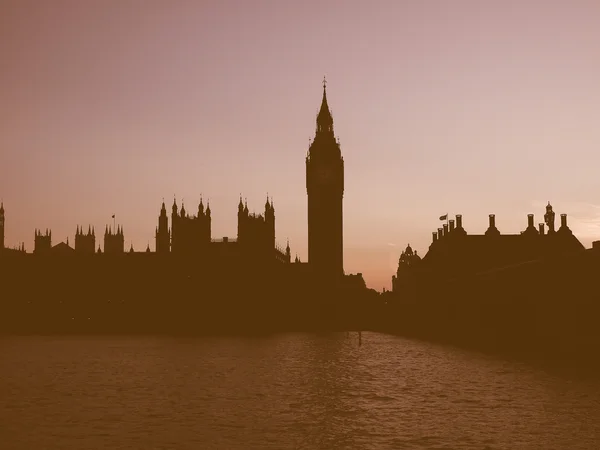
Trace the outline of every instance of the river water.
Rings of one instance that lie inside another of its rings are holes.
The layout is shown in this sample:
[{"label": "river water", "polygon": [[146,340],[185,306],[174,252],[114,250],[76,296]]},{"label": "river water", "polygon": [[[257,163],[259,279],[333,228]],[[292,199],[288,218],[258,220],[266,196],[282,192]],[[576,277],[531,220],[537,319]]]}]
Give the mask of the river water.
[{"label": "river water", "polygon": [[458,349],[374,333],[363,333],[361,346],[356,333],[296,334],[242,338],[81,337],[0,337],[0,449],[7,450],[109,449],[113,450],[150,449],[280,449],[600,449],[600,380],[567,371],[559,372]]}]

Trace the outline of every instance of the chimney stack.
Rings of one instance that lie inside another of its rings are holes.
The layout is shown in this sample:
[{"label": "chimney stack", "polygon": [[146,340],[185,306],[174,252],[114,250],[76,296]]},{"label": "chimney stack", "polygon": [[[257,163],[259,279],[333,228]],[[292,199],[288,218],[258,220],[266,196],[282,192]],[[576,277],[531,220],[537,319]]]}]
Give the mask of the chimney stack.
[{"label": "chimney stack", "polygon": [[561,228],[567,228],[567,214],[561,214]]},{"label": "chimney stack", "polygon": [[442,228],[438,228],[438,239],[441,239],[443,236],[443,230]]},{"label": "chimney stack", "polygon": [[490,228],[494,228],[495,226],[495,215],[493,214],[489,214],[489,226]]},{"label": "chimney stack", "polygon": [[449,230],[451,233],[454,229],[455,227],[455,221],[451,219],[450,221],[449,219]]},{"label": "chimney stack", "polygon": [[462,216],[461,214],[457,214],[456,217],[456,228],[462,228]]},{"label": "chimney stack", "polygon": [[447,236],[448,234],[448,224],[443,224],[444,236]]},{"label": "chimney stack", "polygon": [[434,239],[431,241],[435,243],[437,240],[437,232],[433,231],[435,232],[432,232],[432,238]]},{"label": "chimney stack", "polygon": [[532,214],[528,214],[528,226],[529,228],[533,228],[534,226],[534,215]]},{"label": "chimney stack", "polygon": [[541,223],[539,225],[539,233],[540,235],[544,235],[544,225],[545,224]]}]

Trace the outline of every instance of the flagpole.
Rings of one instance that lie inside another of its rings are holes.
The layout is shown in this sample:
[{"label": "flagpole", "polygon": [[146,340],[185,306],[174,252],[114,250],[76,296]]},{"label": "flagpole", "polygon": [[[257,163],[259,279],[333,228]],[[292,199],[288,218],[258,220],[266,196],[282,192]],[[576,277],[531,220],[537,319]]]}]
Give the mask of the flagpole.
[{"label": "flagpole", "polygon": [[113,233],[115,233],[116,227],[116,221],[115,216],[117,215],[113,214]]}]

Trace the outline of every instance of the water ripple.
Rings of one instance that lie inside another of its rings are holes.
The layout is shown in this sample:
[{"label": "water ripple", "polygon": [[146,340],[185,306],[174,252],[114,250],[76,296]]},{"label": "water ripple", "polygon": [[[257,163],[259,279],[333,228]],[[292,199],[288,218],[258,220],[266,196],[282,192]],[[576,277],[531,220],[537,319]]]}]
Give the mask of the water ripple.
[{"label": "water ripple", "polygon": [[597,448],[600,428],[600,381],[553,375],[522,363],[510,362],[456,349],[383,335],[363,333],[363,346],[359,346],[356,334],[334,333],[321,335],[293,334],[250,339],[236,338],[161,339],[157,338],[0,338],[0,447],[4,450],[57,449],[280,449],[575,449]]}]

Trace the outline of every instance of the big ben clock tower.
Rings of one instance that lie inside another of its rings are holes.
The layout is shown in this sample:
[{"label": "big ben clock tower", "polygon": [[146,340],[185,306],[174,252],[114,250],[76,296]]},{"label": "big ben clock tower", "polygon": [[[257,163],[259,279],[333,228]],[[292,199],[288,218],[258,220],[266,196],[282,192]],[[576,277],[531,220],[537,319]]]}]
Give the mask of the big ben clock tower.
[{"label": "big ben clock tower", "polygon": [[318,274],[332,280],[340,277],[344,274],[343,267],[343,202],[344,180],[344,164],[339,144],[335,138],[333,130],[333,119],[328,106],[326,94],[326,82],[324,78],[322,104],[316,120],[316,135],[310,146],[306,160],[306,180],[308,200],[308,263]]}]

